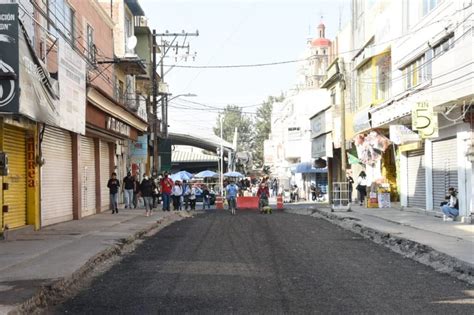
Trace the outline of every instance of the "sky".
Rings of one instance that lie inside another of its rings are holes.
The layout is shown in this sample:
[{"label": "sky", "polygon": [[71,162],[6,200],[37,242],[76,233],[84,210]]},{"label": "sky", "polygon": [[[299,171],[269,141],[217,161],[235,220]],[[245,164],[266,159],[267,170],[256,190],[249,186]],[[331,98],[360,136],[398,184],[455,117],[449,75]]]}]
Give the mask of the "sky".
[{"label": "sky", "polygon": [[[316,27],[322,20],[326,26],[326,38],[333,39],[339,28],[349,21],[350,9],[350,0],[260,0],[256,1],[246,0],[138,0],[148,17],[148,26],[160,33],[168,32],[173,33],[184,31],[192,33],[199,29],[199,37],[188,37],[191,55],[196,51],[196,58],[185,61],[178,55],[177,65],[192,66],[238,65],[268,63],[301,59],[306,47],[307,38],[316,36]],[[174,52],[170,51],[164,62],[165,68],[165,79],[173,96],[190,93],[198,95],[194,97],[178,97],[170,102],[169,117],[170,132],[194,132],[205,137],[212,133],[212,129],[215,125],[218,111],[228,104],[243,106],[245,112],[254,113],[258,105],[270,95],[276,96],[292,88],[297,82],[297,62],[273,66],[225,69],[195,69],[174,67],[170,71],[168,65],[176,64]]]}]

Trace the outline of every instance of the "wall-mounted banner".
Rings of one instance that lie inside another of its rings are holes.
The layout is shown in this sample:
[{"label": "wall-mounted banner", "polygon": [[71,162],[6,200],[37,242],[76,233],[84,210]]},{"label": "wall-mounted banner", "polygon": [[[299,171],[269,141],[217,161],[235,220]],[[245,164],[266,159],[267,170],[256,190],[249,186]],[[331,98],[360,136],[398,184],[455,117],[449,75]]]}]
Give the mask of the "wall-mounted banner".
[{"label": "wall-mounted banner", "polygon": [[131,144],[131,162],[137,164],[142,163],[146,163],[148,151],[148,137],[149,136],[145,135],[143,136],[139,136],[137,141],[132,143]]},{"label": "wall-mounted banner", "polygon": [[437,113],[434,113],[433,108],[426,102],[417,102],[414,106],[412,110],[412,126],[414,130],[417,130],[422,138],[438,138],[438,118]]},{"label": "wall-mounted banner", "polygon": [[19,72],[19,65],[18,26],[18,4],[0,4],[0,112],[14,113],[18,113],[19,109],[19,82],[18,78]]}]

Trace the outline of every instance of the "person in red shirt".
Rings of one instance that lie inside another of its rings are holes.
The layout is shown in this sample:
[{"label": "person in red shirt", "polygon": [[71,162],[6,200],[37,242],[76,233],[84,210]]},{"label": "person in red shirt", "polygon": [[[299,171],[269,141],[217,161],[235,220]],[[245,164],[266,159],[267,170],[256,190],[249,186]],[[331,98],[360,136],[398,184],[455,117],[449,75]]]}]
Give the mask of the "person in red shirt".
[{"label": "person in red shirt", "polygon": [[262,212],[263,207],[268,206],[269,203],[268,202],[269,195],[270,195],[268,186],[265,183],[261,183],[257,192],[257,196],[259,197],[259,208]]},{"label": "person in red shirt", "polygon": [[160,182],[162,197],[163,205],[162,210],[165,211],[170,211],[170,196],[174,185],[173,180],[168,177],[170,175],[166,172],[165,172],[163,177]]}]

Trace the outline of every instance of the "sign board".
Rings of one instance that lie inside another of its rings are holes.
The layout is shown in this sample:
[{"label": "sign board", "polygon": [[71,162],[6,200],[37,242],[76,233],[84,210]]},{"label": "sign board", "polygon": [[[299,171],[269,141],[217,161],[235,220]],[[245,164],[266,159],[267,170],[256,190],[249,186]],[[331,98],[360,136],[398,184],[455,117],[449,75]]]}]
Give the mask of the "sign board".
[{"label": "sign board", "polygon": [[125,136],[130,137],[130,126],[125,123],[120,121],[113,117],[108,116],[106,120],[106,129],[117,133]]},{"label": "sign board", "polygon": [[407,127],[403,125],[390,125],[389,128],[390,136],[390,140],[394,143],[398,145],[407,143],[412,142],[416,142],[421,140],[420,136]]},{"label": "sign board", "polygon": [[403,152],[417,150],[422,148],[422,143],[420,142],[415,142],[408,144],[399,146],[400,153],[401,152]]},{"label": "sign board", "polygon": [[364,131],[370,129],[371,127],[369,116],[369,113],[367,109],[365,109],[356,113],[354,117],[354,124],[353,128],[356,133]]},{"label": "sign board", "polygon": [[375,108],[373,112],[371,112],[371,119],[372,127],[375,128],[383,125],[388,123],[392,121],[406,116],[411,114],[412,108],[412,103],[405,101],[398,101],[384,108],[380,109]]},{"label": "sign board", "polygon": [[142,163],[146,163],[148,152],[148,136],[146,135],[142,135],[144,136],[139,136],[137,141],[132,143],[131,146],[131,162],[134,163],[138,164]]},{"label": "sign board", "polygon": [[412,110],[412,126],[414,130],[417,130],[422,138],[438,138],[438,118],[437,113],[434,113],[433,108],[426,102],[417,102]]},{"label": "sign board", "polygon": [[60,37],[57,44],[58,54],[58,80],[53,79],[40,61],[39,61],[24,32],[20,29],[18,41],[19,43],[19,82],[21,87],[21,91],[19,109],[19,113],[31,118],[31,119],[68,130],[76,133],[85,134],[86,81],[85,79],[86,69],[85,61]]},{"label": "sign board", "polygon": [[324,134],[312,140],[311,155],[311,157],[315,159],[325,157],[333,157],[331,135],[329,134]]},{"label": "sign board", "polygon": [[19,82],[18,78],[19,74],[19,47],[18,38],[19,32],[18,25],[18,4],[0,4],[0,112],[18,113],[19,109]]}]

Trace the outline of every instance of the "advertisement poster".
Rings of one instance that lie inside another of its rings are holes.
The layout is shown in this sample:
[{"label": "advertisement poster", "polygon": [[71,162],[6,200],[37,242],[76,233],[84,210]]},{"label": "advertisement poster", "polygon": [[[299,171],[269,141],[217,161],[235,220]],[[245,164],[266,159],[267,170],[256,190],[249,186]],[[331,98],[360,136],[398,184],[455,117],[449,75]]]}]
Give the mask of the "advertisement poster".
[{"label": "advertisement poster", "polygon": [[18,79],[19,71],[19,58],[18,53],[19,49],[18,42],[18,4],[2,4],[0,7],[0,112],[7,113],[17,113],[19,109],[19,83]]}]

